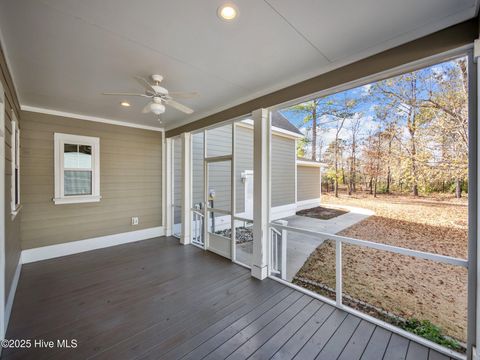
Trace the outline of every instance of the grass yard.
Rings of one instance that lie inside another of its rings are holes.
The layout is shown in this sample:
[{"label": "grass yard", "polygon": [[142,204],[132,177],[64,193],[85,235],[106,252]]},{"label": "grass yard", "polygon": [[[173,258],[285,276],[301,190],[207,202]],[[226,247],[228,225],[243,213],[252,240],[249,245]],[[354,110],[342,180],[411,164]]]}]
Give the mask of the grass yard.
[{"label": "grass yard", "polygon": [[[443,333],[462,342],[466,341],[467,307],[467,270],[463,268],[381,251],[355,246],[343,245],[343,264],[344,293],[356,299],[405,319],[427,320],[442,329]],[[422,198],[414,198],[409,196],[379,195],[376,199],[366,193],[352,196],[342,195],[338,198],[328,194],[323,194],[322,204],[348,205],[374,210],[375,215],[340,232],[341,235],[424,251],[461,258],[467,258],[467,199],[456,199],[445,196]],[[299,272],[294,282],[306,286],[298,278],[335,288],[335,243],[330,241],[326,241],[312,253]]]}]

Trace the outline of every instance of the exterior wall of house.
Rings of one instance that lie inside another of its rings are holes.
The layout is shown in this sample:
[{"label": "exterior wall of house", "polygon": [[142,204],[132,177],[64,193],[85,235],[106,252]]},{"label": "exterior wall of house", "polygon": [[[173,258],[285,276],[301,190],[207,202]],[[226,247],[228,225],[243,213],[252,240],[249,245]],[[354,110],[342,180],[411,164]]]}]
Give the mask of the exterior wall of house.
[{"label": "exterior wall of house", "polygon": [[[15,92],[14,85],[3,52],[0,45],[0,80],[4,88],[5,108],[5,127],[4,131],[5,137],[5,208],[5,300],[8,298],[15,272],[21,255],[20,232],[20,223],[23,211],[20,211],[14,219],[12,219],[10,206],[11,200],[11,129],[12,111],[16,114],[17,119],[20,123],[20,106]],[[21,193],[21,201],[23,200]]]},{"label": "exterior wall of house", "polygon": [[204,138],[203,133],[192,134],[192,195],[192,201],[193,205],[201,203],[204,201]]},{"label": "exterior wall of house", "polygon": [[320,190],[320,183],[321,179],[320,174],[320,167],[306,166],[298,164],[297,167],[297,202],[304,201],[315,199],[319,199],[321,195]]},{"label": "exterior wall of house", "polygon": [[[236,192],[236,213],[240,214],[245,212],[245,183],[240,176],[247,170],[253,171],[253,130],[250,128],[246,128],[239,125],[236,128],[236,139],[235,148],[236,160],[235,158],[236,166],[235,176]],[[248,180],[253,182],[253,176]]]},{"label": "exterior wall of house", "polygon": [[[272,140],[272,206],[295,204],[295,158],[296,152],[294,139],[273,135]],[[253,129],[237,123],[236,128],[235,157],[236,213],[241,214],[245,212],[245,185],[241,177],[242,173],[247,170],[253,170]],[[214,207],[225,210],[230,209],[230,182],[230,163],[226,162],[210,163],[209,189],[215,189]],[[199,133],[192,136],[192,176],[193,204],[203,202],[204,181],[203,156],[203,136]],[[227,125],[207,131],[207,153],[209,157],[227,155],[231,154],[231,126]]]},{"label": "exterior wall of house", "polygon": [[175,206],[173,213],[174,217],[174,224],[178,224],[181,223],[181,208],[176,206],[181,206],[182,196],[181,182],[182,176],[182,164],[181,160],[182,154],[182,142],[180,138],[175,138],[173,146],[173,203]]},{"label": "exterior wall of house", "polygon": [[271,203],[272,207],[276,207],[291,204],[295,204],[295,175],[296,153],[296,147],[294,139],[278,136],[272,136],[271,145]]},{"label": "exterior wall of house", "polygon": [[[23,212],[21,222],[21,241],[23,250],[32,248],[161,226],[162,220],[162,132],[152,131],[29,112],[22,112],[21,153],[22,176],[21,181]],[[52,200],[54,196],[54,132],[100,137],[100,194],[102,198],[100,202],[92,203],[55,205]],[[139,225],[131,226],[131,216],[139,216]]]}]

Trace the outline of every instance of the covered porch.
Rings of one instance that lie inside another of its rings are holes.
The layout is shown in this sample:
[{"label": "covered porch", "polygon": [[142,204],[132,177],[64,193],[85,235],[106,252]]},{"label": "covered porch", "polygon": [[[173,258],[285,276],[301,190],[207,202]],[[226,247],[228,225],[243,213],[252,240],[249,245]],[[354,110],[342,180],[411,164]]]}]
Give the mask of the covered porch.
[{"label": "covered porch", "polygon": [[22,272],[6,338],[55,340],[60,339],[77,339],[77,348],[4,349],[3,359],[212,359],[348,359],[448,359],[448,357],[417,343],[271,279],[260,281],[251,277],[249,270],[211,252],[205,252],[193,246],[182,247],[175,238],[162,237],[140,242],[112,247],[25,265]]}]

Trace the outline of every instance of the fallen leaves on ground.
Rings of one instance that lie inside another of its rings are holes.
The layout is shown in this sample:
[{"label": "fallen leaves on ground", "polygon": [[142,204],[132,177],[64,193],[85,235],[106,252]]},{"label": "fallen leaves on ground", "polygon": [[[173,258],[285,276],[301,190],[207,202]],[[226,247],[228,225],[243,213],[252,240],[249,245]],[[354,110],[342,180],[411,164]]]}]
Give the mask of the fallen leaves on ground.
[{"label": "fallen leaves on ground", "polygon": [[[344,292],[355,298],[405,318],[426,319],[439,326],[446,334],[462,341],[466,340],[467,298],[467,270],[459,267],[363,247],[343,244],[343,281]],[[467,258],[468,223],[467,218],[468,212],[466,199],[434,198],[414,198],[407,196],[380,195],[377,199],[367,195],[334,197],[327,194],[322,197],[322,204],[346,205],[370,209],[376,214],[342,231],[340,235],[378,242],[406,248],[462,258]],[[335,288],[335,244],[327,240],[314,251],[296,275]]]}]

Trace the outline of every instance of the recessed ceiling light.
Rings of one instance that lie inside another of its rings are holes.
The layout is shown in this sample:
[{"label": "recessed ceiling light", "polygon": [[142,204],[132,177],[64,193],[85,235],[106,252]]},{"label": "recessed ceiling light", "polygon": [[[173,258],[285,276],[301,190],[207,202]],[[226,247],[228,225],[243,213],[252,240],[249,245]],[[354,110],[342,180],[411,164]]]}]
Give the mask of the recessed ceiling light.
[{"label": "recessed ceiling light", "polygon": [[126,107],[130,107],[131,105],[130,103],[126,101],[122,101],[120,104],[121,106]]},{"label": "recessed ceiling light", "polygon": [[236,6],[230,2],[219,7],[217,13],[219,17],[223,20],[231,21],[232,20],[236,18],[238,14],[238,10]]}]

